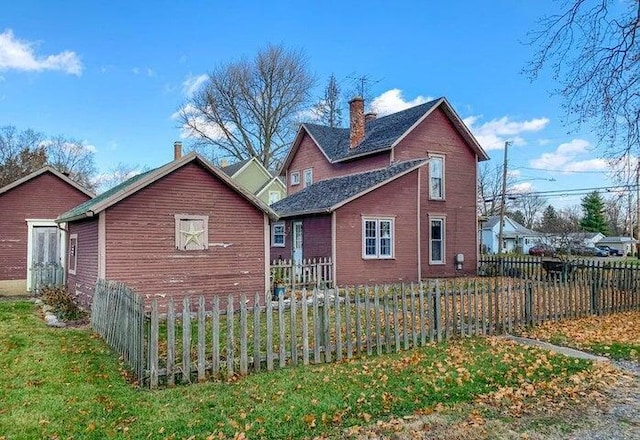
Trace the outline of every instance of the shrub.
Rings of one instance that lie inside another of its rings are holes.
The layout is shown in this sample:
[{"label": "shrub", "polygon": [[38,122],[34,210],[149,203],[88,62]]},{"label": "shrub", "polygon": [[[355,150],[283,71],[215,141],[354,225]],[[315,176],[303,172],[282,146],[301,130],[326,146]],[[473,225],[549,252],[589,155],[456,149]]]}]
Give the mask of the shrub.
[{"label": "shrub", "polygon": [[44,303],[52,307],[52,312],[61,320],[66,321],[70,321],[82,319],[85,315],[85,312],[80,309],[72,297],[64,287],[46,287],[42,289],[42,299]]}]

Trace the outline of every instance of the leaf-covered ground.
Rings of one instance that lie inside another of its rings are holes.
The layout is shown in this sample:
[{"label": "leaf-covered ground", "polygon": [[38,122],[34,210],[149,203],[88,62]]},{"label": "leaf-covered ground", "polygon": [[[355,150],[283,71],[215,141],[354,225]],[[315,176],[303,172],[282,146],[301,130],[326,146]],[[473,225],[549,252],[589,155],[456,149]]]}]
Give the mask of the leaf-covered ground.
[{"label": "leaf-covered ground", "polygon": [[[555,415],[601,397],[605,385],[620,382],[622,375],[610,366],[572,359],[493,338],[474,338],[429,345],[418,350],[333,364],[284,369],[221,382],[206,383],[155,391],[140,390],[131,386],[117,359],[101,340],[82,329],[52,329],[45,326],[32,305],[27,302],[0,302],[0,424],[0,439],[53,439],[154,438],[163,439],[267,438],[381,437],[416,438],[440,438],[492,438],[497,430],[518,433],[534,432],[528,423],[520,424],[532,414],[541,413],[544,426],[563,426],[567,422],[555,420]],[[440,430],[427,423],[433,419]]]},{"label": "leaf-covered ground", "polygon": [[555,322],[548,322],[523,331],[521,335],[550,342],[555,344],[572,347],[610,357],[617,360],[622,359],[640,361],[640,311],[633,311],[600,316],[593,316],[577,319],[571,319]]}]

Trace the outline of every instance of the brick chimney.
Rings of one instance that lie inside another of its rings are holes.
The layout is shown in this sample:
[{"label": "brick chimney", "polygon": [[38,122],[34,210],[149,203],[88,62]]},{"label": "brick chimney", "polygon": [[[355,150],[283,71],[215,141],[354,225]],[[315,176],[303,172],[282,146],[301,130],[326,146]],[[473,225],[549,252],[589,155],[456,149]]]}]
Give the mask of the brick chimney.
[{"label": "brick chimney", "polygon": [[368,122],[376,119],[377,117],[377,113],[373,112],[369,112],[364,115],[365,122]]},{"label": "brick chimney", "polygon": [[355,97],[349,102],[350,118],[350,148],[355,148],[364,139],[365,133],[364,101],[363,97]]},{"label": "brick chimney", "polygon": [[177,160],[181,158],[182,156],[182,142],[180,141],[175,141],[174,144],[174,160]]}]

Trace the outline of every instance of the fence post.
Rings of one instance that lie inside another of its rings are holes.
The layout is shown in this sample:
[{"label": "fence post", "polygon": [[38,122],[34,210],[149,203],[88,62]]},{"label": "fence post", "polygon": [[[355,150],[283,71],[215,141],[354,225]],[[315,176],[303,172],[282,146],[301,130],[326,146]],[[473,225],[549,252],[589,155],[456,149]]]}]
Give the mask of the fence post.
[{"label": "fence post", "polygon": [[533,313],[534,308],[533,307],[533,286],[531,280],[527,280],[525,288],[525,321],[524,319],[526,325],[533,325],[534,320]]},{"label": "fence post", "polygon": [[598,271],[593,270],[592,266],[591,275],[591,284],[590,282],[591,290],[591,313],[594,314],[600,315],[600,292],[599,285],[600,279],[599,281]]}]

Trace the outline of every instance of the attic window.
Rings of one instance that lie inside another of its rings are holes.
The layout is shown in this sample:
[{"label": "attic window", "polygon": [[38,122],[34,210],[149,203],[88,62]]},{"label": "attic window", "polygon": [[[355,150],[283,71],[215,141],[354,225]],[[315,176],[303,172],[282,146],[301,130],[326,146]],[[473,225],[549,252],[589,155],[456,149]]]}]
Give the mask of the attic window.
[{"label": "attic window", "polygon": [[291,173],[290,180],[291,185],[299,185],[300,183],[300,175],[299,171],[296,171]]},{"label": "attic window", "polygon": [[203,250],[208,249],[208,216],[181,214],[175,214],[175,245],[178,250],[186,251]]}]

